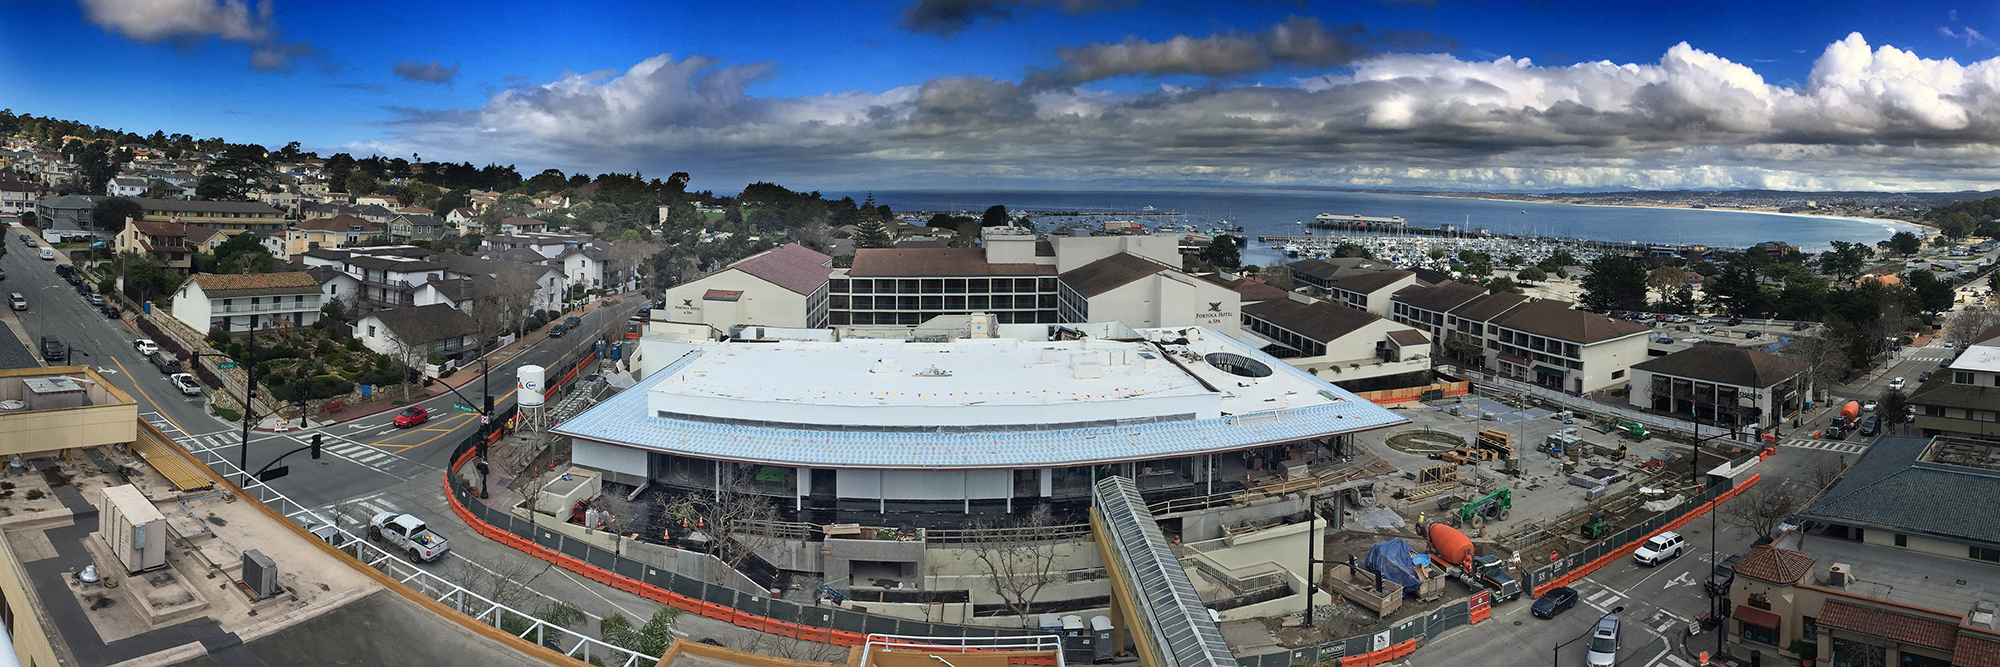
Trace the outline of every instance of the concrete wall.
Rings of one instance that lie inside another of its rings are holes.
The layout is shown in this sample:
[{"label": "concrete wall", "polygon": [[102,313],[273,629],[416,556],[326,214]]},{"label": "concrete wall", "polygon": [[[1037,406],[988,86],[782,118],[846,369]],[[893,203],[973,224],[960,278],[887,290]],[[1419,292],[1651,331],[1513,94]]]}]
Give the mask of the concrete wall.
[{"label": "concrete wall", "polygon": [[[1057,274],[1063,273],[1121,252],[1143,257],[1177,269],[1183,265],[1179,249],[1179,236],[1135,235],[1131,236],[1098,236],[1086,237],[1052,236],[1050,240],[1056,251]],[[1102,318],[1093,317],[1093,321],[1103,321]],[[999,261],[989,257],[989,261]]]},{"label": "concrete wall", "polygon": [[52,628],[43,625],[40,609],[29,602],[33,600],[26,584],[26,576],[6,536],[0,536],[0,603],[9,617],[14,619],[11,630],[12,650],[18,665],[58,665],[53,642],[49,639]]},{"label": "concrete wall", "polygon": [[[808,327],[807,297],[736,269],[728,269],[669,289],[665,294],[667,321],[689,324],[705,324],[726,333],[733,326],[739,324],[794,328]],[[736,302],[702,300],[703,295],[710,289],[742,291]]]},{"label": "concrete wall", "polygon": [[1174,271],[1149,276],[1087,299],[1088,318],[1094,322],[1116,321],[1134,328],[1201,326],[1232,334],[1240,328],[1240,295],[1232,290]]},{"label": "concrete wall", "polygon": [[[720,584],[742,592],[768,594],[766,590],[740,573],[728,567],[720,560],[708,555],[644,542],[630,537],[591,529],[562,521],[547,513],[542,513],[535,519],[540,530],[559,533],[567,538],[577,540],[640,562],[648,566]],[[525,519],[529,518],[529,511],[522,506],[510,510],[515,516]]]},{"label": "concrete wall", "polygon": [[[1571,384],[1565,389],[1586,393],[1623,386],[1629,382],[1629,366],[1649,360],[1647,334],[1643,332],[1619,339],[1580,347],[1583,367],[1580,371],[1573,371],[1564,379]],[[1582,375],[1582,385],[1579,391],[1575,383],[1578,374]],[[1612,373],[1626,370],[1625,377],[1613,378]]]},{"label": "concrete wall", "polygon": [[86,394],[94,405],[66,408],[15,411],[0,416],[0,447],[0,456],[52,451],[71,448],[130,443],[137,438],[137,407],[132,398],[106,381],[94,371],[82,366],[16,369],[0,371],[0,400],[25,400],[26,386],[20,381],[26,378],[67,376],[92,380],[86,384]]}]

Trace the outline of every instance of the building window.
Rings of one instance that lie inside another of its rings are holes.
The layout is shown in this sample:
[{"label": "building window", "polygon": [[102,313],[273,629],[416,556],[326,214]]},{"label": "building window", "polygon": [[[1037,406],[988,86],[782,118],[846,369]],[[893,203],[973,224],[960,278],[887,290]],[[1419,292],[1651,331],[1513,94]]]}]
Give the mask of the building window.
[{"label": "building window", "polygon": [[2000,548],[1983,547],[1977,545],[1969,546],[1969,557],[1973,559],[1994,562],[2000,562]]},{"label": "building window", "polygon": [[1619,370],[1611,373],[1611,379],[1619,379],[1625,376],[1625,370]]},{"label": "building window", "polygon": [[1894,534],[1894,545],[1898,547],[1907,547],[1907,535],[1903,534]]},{"label": "building window", "polygon": [[1740,622],[1742,636],[1744,640],[1767,645],[1776,646],[1778,641],[1778,634],[1776,630]]},{"label": "building window", "polygon": [[1968,385],[1975,384],[1974,373],[1967,371],[1954,371],[1954,384],[1964,384]]},{"label": "building window", "polygon": [[369,325],[367,329],[367,337],[372,338],[376,337],[376,327],[373,325]]},{"label": "building window", "polygon": [[1802,624],[1801,630],[1803,639],[1815,643],[1818,639],[1816,617],[1801,616]]}]

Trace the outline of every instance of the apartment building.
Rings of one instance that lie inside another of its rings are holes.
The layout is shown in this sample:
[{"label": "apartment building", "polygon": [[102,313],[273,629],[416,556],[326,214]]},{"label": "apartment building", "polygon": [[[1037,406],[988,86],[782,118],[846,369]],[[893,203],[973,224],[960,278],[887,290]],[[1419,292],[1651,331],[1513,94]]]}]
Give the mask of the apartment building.
[{"label": "apartment building", "polygon": [[287,223],[284,213],[264,203],[252,202],[134,198],[144,212],[143,219],[149,222],[171,222],[195,225],[217,230],[228,236],[248,231],[259,231],[267,234],[282,235]]},{"label": "apartment building", "polygon": [[1802,363],[1753,349],[1722,345],[1697,345],[1685,350],[1632,365],[1631,389],[1628,400],[1633,406],[1719,424],[1746,427],[1751,434],[1775,428],[1799,413],[1803,405],[1803,375],[1805,367]]},{"label": "apartment building", "polygon": [[740,326],[767,326],[785,328],[819,328],[827,325],[831,257],[795,243],[781,246],[747,257],[701,277],[670,288],[665,292],[665,313],[655,314],[656,319],[683,324],[705,325],[718,333],[731,334]]},{"label": "apartment building", "polygon": [[318,283],[306,271],[258,274],[197,274],[185,282],[175,296],[172,308],[172,316],[198,331],[209,331],[218,327],[232,333],[253,331],[280,326],[306,327],[314,323],[320,315],[321,295]]},{"label": "apartment building", "polygon": [[1915,425],[1922,434],[1929,436],[1946,435],[2000,439],[2000,327],[1994,327],[1976,336],[1958,357],[1942,365],[1929,380],[1909,392],[1908,403],[1916,409]]}]

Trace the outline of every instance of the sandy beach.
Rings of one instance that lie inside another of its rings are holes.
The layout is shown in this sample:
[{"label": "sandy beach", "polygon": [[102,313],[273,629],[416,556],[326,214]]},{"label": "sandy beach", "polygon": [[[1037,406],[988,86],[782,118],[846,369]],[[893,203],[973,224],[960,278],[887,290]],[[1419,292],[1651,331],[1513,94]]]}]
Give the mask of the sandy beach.
[{"label": "sandy beach", "polygon": [[1893,218],[1881,218],[1832,213],[1800,212],[1783,212],[1774,206],[1751,206],[1707,205],[1699,209],[1688,206],[1638,202],[1596,202],[1579,198],[1542,198],[1512,197],[1504,194],[1484,193],[1405,193],[1419,196],[1528,204],[1659,209],[1668,210],[1698,210],[1728,211],[1813,218],[1818,217],[1836,218],[1880,223],[1893,227],[1908,227],[1931,234],[1938,230],[1935,226],[1920,222]]}]

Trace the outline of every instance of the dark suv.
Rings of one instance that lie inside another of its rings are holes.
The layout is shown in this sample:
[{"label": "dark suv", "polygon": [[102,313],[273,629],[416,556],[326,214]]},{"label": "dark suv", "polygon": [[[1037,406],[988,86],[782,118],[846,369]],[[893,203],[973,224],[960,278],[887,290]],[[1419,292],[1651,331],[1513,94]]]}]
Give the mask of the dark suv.
[{"label": "dark suv", "polygon": [[66,346],[57,338],[41,337],[42,355],[45,361],[52,362],[60,362],[65,360],[67,356]]},{"label": "dark suv", "polygon": [[1721,595],[1728,594],[1735,575],[1735,566],[1741,559],[1742,555],[1731,555],[1715,565],[1704,583],[1705,589],[1712,594]]}]

